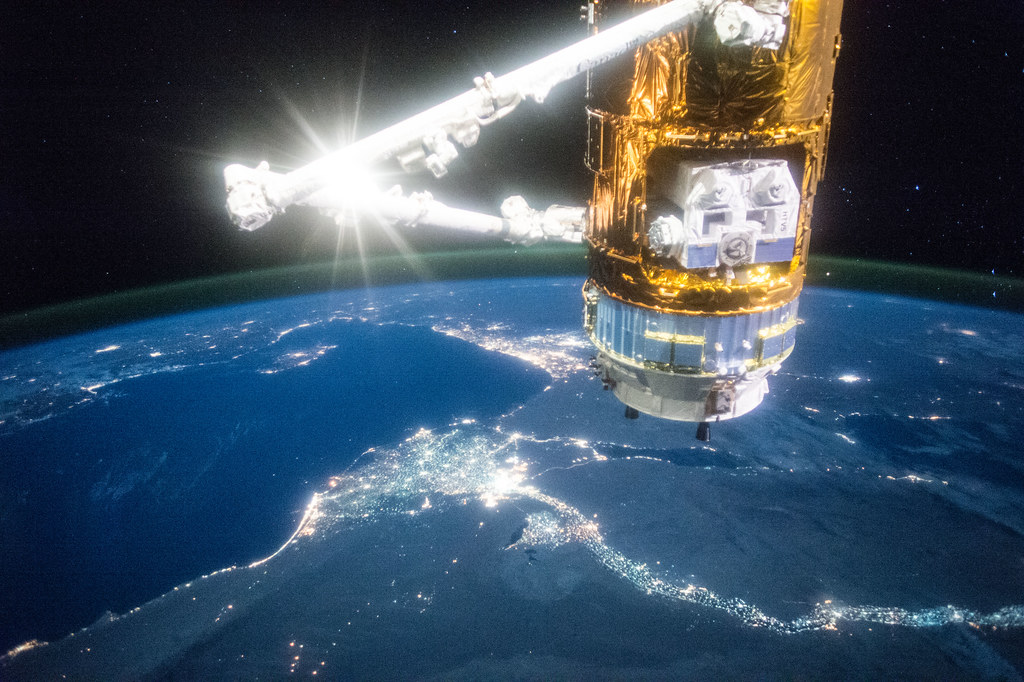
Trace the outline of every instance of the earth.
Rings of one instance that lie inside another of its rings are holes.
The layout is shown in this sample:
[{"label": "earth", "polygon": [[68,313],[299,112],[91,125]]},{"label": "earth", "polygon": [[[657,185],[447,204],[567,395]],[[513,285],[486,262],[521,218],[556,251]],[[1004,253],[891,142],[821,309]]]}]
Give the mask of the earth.
[{"label": "earth", "polygon": [[581,277],[527,278],[394,285],[255,302],[148,320],[13,349],[0,354],[0,546],[0,642],[3,679],[276,679],[290,674],[336,678],[615,678],[970,677],[1019,679],[1024,671],[1024,342],[1021,314],[902,297],[811,287],[802,295],[796,349],[753,414],[714,426],[710,443],[696,442],[693,426],[643,417],[632,421],[588,367],[592,351],[581,329]]}]

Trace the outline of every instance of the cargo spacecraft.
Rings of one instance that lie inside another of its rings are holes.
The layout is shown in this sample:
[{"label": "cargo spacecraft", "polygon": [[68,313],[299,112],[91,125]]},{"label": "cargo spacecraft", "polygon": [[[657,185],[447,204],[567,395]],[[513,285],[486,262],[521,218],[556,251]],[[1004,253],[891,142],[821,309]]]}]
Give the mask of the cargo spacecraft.
[{"label": "cargo spacecraft", "polygon": [[[644,414],[698,424],[697,438],[707,440],[710,423],[741,416],[759,406],[768,390],[768,378],[793,351],[799,299],[807,260],[814,194],[824,169],[832,103],[832,78],[840,46],[841,0],[674,0],[666,3],[634,2],[620,6],[633,16],[605,29],[603,0],[589,0],[582,10],[589,36],[579,42],[498,78],[486,73],[466,92],[287,174],[272,172],[266,161],[253,168],[233,164],[224,170],[229,214],[241,230],[256,230],[292,204],[316,207],[342,224],[365,215],[403,226],[432,225],[458,231],[487,234],[524,244],[551,241],[583,242],[589,246],[589,274],[583,289],[583,327],[596,348],[595,367],[604,383],[626,407],[627,418]],[[541,103],[552,88],[581,73],[587,78],[588,142],[584,160],[594,175],[593,194],[586,206],[555,206],[536,211],[520,196],[505,199],[497,216],[446,206],[425,193],[403,194],[399,187],[384,191],[368,184],[366,168],[396,161],[407,172],[428,171],[441,178],[462,148],[476,144],[483,128],[508,115],[527,97]],[[595,101],[591,85],[602,77],[598,67],[631,51],[634,56],[632,80],[613,101]]]}]

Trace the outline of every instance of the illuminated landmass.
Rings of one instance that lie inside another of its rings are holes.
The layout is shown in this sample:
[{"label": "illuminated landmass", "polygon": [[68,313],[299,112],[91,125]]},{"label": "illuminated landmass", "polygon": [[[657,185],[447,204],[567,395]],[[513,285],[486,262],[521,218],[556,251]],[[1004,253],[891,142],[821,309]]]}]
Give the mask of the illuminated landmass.
[{"label": "illuminated landmass", "polygon": [[[590,671],[599,676],[712,674],[728,661],[741,674],[768,670],[825,674],[834,659],[850,674],[885,673],[891,657],[906,656],[899,673],[1014,676],[1024,619],[1020,498],[1020,489],[996,481],[997,466],[1015,467],[1013,427],[1021,411],[1009,401],[1023,385],[1020,371],[997,361],[1022,349],[1012,333],[1017,317],[970,325],[950,316],[959,309],[937,306],[919,315],[917,337],[840,361],[796,355],[766,404],[743,429],[720,429],[710,445],[681,440],[670,423],[623,420],[617,403],[591,374],[582,335],[549,322],[561,309],[524,322],[501,303],[450,316],[453,290],[467,306],[508,284],[429,288],[360,294],[300,311],[284,326],[249,316],[219,327],[222,336],[194,327],[184,339],[202,339],[194,353],[178,353],[168,341],[143,344],[123,334],[84,345],[82,353],[107,360],[134,348],[116,367],[72,363],[67,380],[93,391],[78,389],[92,400],[170,367],[258,356],[252,370],[262,376],[315,371],[319,363],[346,351],[337,330],[394,325],[430,330],[546,370],[548,387],[496,420],[461,419],[445,427],[413,430],[399,443],[381,443],[318,485],[288,541],[261,560],[204,575],[122,615],[111,615],[49,646],[30,641],[4,659],[4,676],[19,680],[72,672],[84,677],[346,675],[374,677],[401,670],[412,676],[506,676],[525,669],[558,676]],[[855,314],[884,300],[811,291],[801,333],[818,333],[829,317]],[[909,392],[892,392],[913,363],[937,369],[943,383]],[[533,314],[552,289],[549,282],[515,291],[517,302]],[[570,309],[579,306],[577,282],[559,280],[553,296]],[[47,376],[13,364],[11,384]],[[258,346],[230,346],[245,330],[260,330]],[[24,402],[6,428],[31,428]],[[896,318],[918,304],[895,299],[886,303]],[[651,667],[630,668],[647,641]],[[757,652],[779,652],[770,669]],[[48,419],[40,404],[28,401],[34,414]],[[872,360],[902,358],[892,366]]]}]

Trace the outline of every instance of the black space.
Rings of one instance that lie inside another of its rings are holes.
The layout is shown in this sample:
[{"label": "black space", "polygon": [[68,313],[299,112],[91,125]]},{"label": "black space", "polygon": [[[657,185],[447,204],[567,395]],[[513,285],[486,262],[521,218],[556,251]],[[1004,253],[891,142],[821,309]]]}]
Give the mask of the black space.
[{"label": "black space", "polygon": [[[222,166],[268,160],[276,171],[296,167],[320,156],[313,134],[332,150],[355,132],[363,136],[470,87],[472,77],[489,70],[499,74],[581,37],[577,2],[520,3],[290,0],[278,2],[8,2],[0,12],[0,201],[2,314],[50,303],[193,277],[331,258],[338,238],[329,220],[298,208],[254,234],[237,232],[223,211]],[[836,102],[828,170],[817,199],[814,249],[818,253],[1024,276],[1022,117],[1024,113],[1024,12],[1015,1],[900,3],[847,0],[843,22],[844,46],[835,80]],[[522,192],[535,206],[586,201],[590,181],[583,165],[582,83],[572,83],[554,91],[543,107],[525,105],[510,118],[488,129],[439,184],[413,175],[395,179],[408,191],[428,188],[448,203],[495,212],[503,197]],[[452,248],[452,237],[429,233],[408,236],[417,249]],[[389,248],[383,237],[368,248]]]}]

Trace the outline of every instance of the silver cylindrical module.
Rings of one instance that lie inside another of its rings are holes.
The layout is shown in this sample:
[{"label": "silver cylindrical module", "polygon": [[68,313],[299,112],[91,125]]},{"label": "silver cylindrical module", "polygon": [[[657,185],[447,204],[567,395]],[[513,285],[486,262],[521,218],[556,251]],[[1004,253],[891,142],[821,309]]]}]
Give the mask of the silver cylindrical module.
[{"label": "silver cylindrical module", "polygon": [[772,309],[746,314],[723,316],[685,316],[625,303],[605,294],[597,287],[588,284],[585,290],[585,330],[598,351],[598,364],[602,379],[624,403],[654,416],[685,421],[715,421],[739,416],[756,408],[767,391],[766,377],[775,371],[793,350],[797,322],[798,298]]}]

